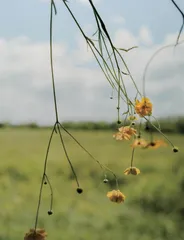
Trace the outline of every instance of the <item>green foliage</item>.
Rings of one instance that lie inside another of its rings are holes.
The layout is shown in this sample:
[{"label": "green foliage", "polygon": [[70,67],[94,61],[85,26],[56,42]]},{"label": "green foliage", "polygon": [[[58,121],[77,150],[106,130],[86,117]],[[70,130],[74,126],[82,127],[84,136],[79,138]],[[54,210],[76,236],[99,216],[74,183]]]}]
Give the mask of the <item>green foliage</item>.
[{"label": "green foliage", "polygon": [[[107,122],[103,121],[99,122],[93,122],[91,121],[85,122],[79,121],[81,122],[62,122],[63,126],[67,129],[78,130],[90,130],[88,131],[95,130],[93,131],[100,130],[109,130],[116,131],[120,125],[115,122]],[[177,118],[163,118],[158,120],[160,125],[160,127],[163,133],[177,133],[184,134],[184,117],[179,117]],[[35,129],[40,128],[45,129],[49,129],[52,127],[48,126],[40,126],[35,123],[29,123],[25,124],[13,125],[6,123],[0,123],[0,128],[11,128],[9,127],[18,128],[28,128]],[[151,131],[156,133],[157,131],[152,125],[148,127],[152,130]],[[157,121],[153,121],[153,124],[157,127],[159,127]],[[130,122],[123,122],[122,125],[130,124]],[[145,128],[145,124],[143,124],[142,127],[143,131]]]},{"label": "green foliage", "polygon": [[10,126],[10,124],[6,122],[0,122],[0,128],[6,128]]},{"label": "green foliage", "polygon": [[65,122],[64,121],[63,126],[68,129],[83,130],[116,130],[118,128],[118,124],[116,123],[112,123],[101,121],[103,122]]},{"label": "green foliage", "polygon": [[[141,174],[137,176],[123,176],[124,169],[129,167],[131,154],[130,142],[119,142],[114,140],[110,131],[71,131],[77,138],[95,157],[114,171],[118,177],[121,191],[127,196],[124,204],[111,203],[105,194],[116,186],[112,174],[106,173],[110,183],[104,185],[103,180],[104,176],[99,166],[84,153],[68,136],[64,134],[67,148],[84,192],[79,195],[76,191],[76,184],[70,170],[57,135],[55,134],[49,155],[48,176],[53,187],[54,199],[53,215],[48,216],[47,211],[49,210],[50,194],[48,186],[44,184],[44,193],[40,212],[39,227],[44,227],[48,233],[48,239],[58,240],[63,239],[68,240],[72,238],[79,240],[123,239],[134,240],[138,239],[149,240],[155,239],[162,240],[183,239],[184,235],[183,225],[184,215],[183,199],[184,195],[184,166],[182,148],[182,143],[184,139],[183,135],[173,135],[168,137],[180,148],[180,152],[175,154],[170,147],[164,147],[157,150],[137,150],[135,156],[135,166],[141,169]],[[43,167],[43,163],[50,130],[8,129],[0,129],[0,136],[1,149],[0,154],[0,190],[1,198],[0,239],[23,239],[24,233],[34,226],[38,195]]]},{"label": "green foliage", "polygon": [[179,117],[176,123],[177,129],[179,133],[184,134],[184,118],[180,117],[180,119]]}]

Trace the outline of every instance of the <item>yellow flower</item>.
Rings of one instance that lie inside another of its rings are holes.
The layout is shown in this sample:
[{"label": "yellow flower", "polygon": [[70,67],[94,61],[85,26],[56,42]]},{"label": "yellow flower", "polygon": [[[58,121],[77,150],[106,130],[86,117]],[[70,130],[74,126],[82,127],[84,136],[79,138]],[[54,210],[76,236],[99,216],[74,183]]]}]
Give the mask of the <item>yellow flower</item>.
[{"label": "yellow flower", "polygon": [[126,175],[130,175],[128,174],[136,175],[140,174],[140,170],[138,168],[134,167],[130,167],[128,168],[124,171],[125,176]]},{"label": "yellow flower", "polygon": [[36,232],[35,229],[30,229],[30,230],[29,232],[25,234],[24,240],[45,240],[45,238],[47,235],[47,234],[44,229],[36,229]]},{"label": "yellow flower", "polygon": [[156,141],[152,141],[145,146],[145,148],[156,149],[160,147],[161,146],[167,146],[167,144],[162,140],[154,140]]},{"label": "yellow flower", "polygon": [[120,131],[113,135],[113,137],[117,140],[130,140],[131,136],[135,135],[136,133],[136,129],[132,128],[129,126],[124,126],[126,127],[122,127],[118,129]]},{"label": "yellow flower", "polygon": [[140,100],[142,101],[136,100],[135,107],[135,111],[140,117],[149,116],[152,114],[152,106],[153,106],[149,99],[149,98],[144,97]]},{"label": "yellow flower", "polygon": [[137,138],[137,140],[136,138],[131,146],[134,147],[132,148],[139,147],[143,148],[147,146],[147,144],[148,144],[146,140],[139,138]]},{"label": "yellow flower", "polygon": [[118,203],[120,203],[124,202],[125,198],[125,195],[118,190],[114,190],[109,192],[108,191],[107,196],[110,200],[110,201]]}]

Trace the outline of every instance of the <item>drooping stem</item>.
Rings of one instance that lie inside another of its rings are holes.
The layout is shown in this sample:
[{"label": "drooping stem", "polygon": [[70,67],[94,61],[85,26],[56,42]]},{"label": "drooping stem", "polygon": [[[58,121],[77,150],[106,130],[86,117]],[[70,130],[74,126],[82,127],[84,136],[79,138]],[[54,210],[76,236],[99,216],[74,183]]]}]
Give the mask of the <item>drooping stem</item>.
[{"label": "drooping stem", "polygon": [[49,140],[46,152],[45,160],[44,162],[44,166],[42,178],[40,188],[39,194],[38,203],[36,214],[35,225],[35,231],[36,231],[38,220],[40,206],[41,202],[42,194],[43,186],[45,178],[47,165],[48,156],[49,152],[52,139],[55,129],[55,125],[57,124],[55,124],[52,130]]},{"label": "drooping stem", "polygon": [[171,0],[171,1],[180,13],[182,17],[182,24],[179,31],[176,42],[175,46],[178,44],[180,36],[181,36],[182,31],[184,27],[184,14],[174,0]]},{"label": "drooping stem", "polygon": [[77,175],[75,171],[71,161],[68,155],[68,153],[64,142],[62,134],[60,129],[60,125],[58,122],[57,127],[59,134],[61,142],[65,155],[70,166],[76,181],[78,187],[80,187],[79,181],[78,180]]},{"label": "drooping stem", "polygon": [[118,186],[118,180],[116,174],[110,169],[101,163],[95,158],[93,156],[86,148],[82,146],[76,138],[65,128],[62,124],[58,123],[61,128],[77,143],[81,148],[82,149],[98,164],[99,164],[100,168],[106,170],[111,173],[114,177],[116,181],[116,185]]},{"label": "drooping stem", "polygon": [[134,158],[135,148],[132,149],[131,164],[131,169],[133,166],[133,162]]}]

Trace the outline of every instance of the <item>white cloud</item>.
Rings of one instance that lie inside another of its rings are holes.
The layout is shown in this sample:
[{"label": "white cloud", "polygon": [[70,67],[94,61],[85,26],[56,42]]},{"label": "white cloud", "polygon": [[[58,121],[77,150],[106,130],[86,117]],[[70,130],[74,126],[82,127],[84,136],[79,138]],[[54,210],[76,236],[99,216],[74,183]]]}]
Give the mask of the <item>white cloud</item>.
[{"label": "white cloud", "polygon": [[[22,121],[36,121],[44,123],[54,122],[54,118],[52,92],[50,68],[49,61],[49,43],[35,43],[25,38],[19,38],[8,41],[1,39],[0,44],[0,53],[1,57],[0,66],[0,73],[1,77],[0,86],[0,108],[1,110],[0,121],[11,121],[15,122]],[[91,59],[91,55],[87,56],[87,52],[82,49],[81,41],[79,44],[79,48],[72,53],[68,51],[66,46],[62,43],[55,44],[53,49],[54,57],[54,61],[55,77],[57,90],[58,108],[61,115],[61,120],[71,119],[74,120],[84,118],[84,119],[97,118],[98,117],[94,108],[95,104],[94,97],[98,103],[101,99],[99,94],[94,94],[101,86],[103,77],[101,72],[95,68],[90,67],[86,68],[81,65],[90,59]],[[107,103],[108,101],[108,89],[110,88],[105,86],[107,94]],[[98,108],[103,104],[98,104],[97,108]]]},{"label": "white cloud", "polygon": [[[34,121],[46,124],[54,122],[54,111],[50,70],[49,57],[49,43],[33,42],[29,39],[25,37],[21,37],[9,40],[0,38],[0,121],[8,121],[17,122]],[[58,110],[62,121],[67,120],[116,120],[116,99],[113,101],[109,99],[111,89],[97,65],[83,40],[78,40],[77,48],[73,51],[65,44],[61,42],[54,45],[53,51],[54,55],[54,64],[58,106]],[[148,70],[146,77],[146,88],[147,94],[152,100],[154,104],[154,114],[157,116],[175,114],[184,114],[184,109],[177,107],[184,99],[184,89],[183,80],[184,70],[183,66],[184,62],[183,56],[184,46],[181,45],[176,48],[174,53],[172,48],[163,50],[153,61]],[[146,64],[152,55],[161,45],[152,45],[148,47],[142,46],[127,53],[122,53],[137,83],[141,88],[143,71]],[[125,29],[116,31],[114,38],[117,47],[131,47],[134,45],[139,45],[144,37],[140,38],[140,33],[137,37]],[[133,86],[129,79],[125,77],[125,83],[131,95],[133,91]],[[162,45],[168,43],[168,39],[174,38],[168,35]]]},{"label": "white cloud", "polygon": [[139,32],[139,37],[141,42],[142,41],[143,44],[147,45],[151,45],[152,44],[152,40],[151,33],[149,29],[147,27],[143,26],[143,28],[142,26]]},{"label": "white cloud", "polygon": [[131,32],[126,29],[119,29],[121,30],[117,30],[114,37],[114,42],[116,47],[121,48],[130,48],[130,47],[138,45],[138,40]]},{"label": "white cloud", "polygon": [[124,24],[125,23],[125,19],[121,16],[114,16],[113,18],[112,16],[112,21],[116,24]]}]

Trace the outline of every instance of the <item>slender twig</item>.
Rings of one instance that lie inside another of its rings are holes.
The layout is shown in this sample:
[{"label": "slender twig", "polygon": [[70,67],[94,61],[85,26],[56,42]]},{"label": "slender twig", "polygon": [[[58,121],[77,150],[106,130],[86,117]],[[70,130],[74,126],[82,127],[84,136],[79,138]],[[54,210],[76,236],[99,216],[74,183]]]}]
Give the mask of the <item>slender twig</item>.
[{"label": "slender twig", "polygon": [[[106,169],[108,171],[115,177],[116,181],[117,182],[118,182],[116,174],[110,169],[106,166],[101,163],[95,158],[94,157],[84,146],[80,144],[80,143],[67,129],[60,123],[58,123],[63,130],[79,145],[94,161],[99,164],[100,168],[102,169]],[[117,184],[118,186],[118,183]]]},{"label": "slender twig", "polygon": [[46,173],[45,175],[45,178],[47,183],[48,183],[50,189],[51,195],[50,208],[49,210],[51,211],[53,207],[53,191],[52,186],[48,177]]},{"label": "slender twig", "polygon": [[180,8],[179,7],[174,0],[171,0],[171,1],[180,13],[182,17],[182,24],[179,31],[176,42],[175,46],[179,43],[179,39],[181,34],[184,27],[184,14]]},{"label": "slender twig", "polygon": [[[96,47],[93,41],[89,38],[86,35],[82,29],[80,25],[69,7],[65,1],[63,1],[67,9],[71,15],[74,21],[78,27],[83,36],[87,42],[100,67],[104,73],[106,72],[103,68],[98,59],[94,51],[95,50],[98,55],[101,59],[103,63],[104,63],[110,74],[115,81],[118,86],[118,88],[120,88],[124,96],[124,88],[123,90],[121,85],[120,87],[120,80],[114,75],[106,61],[101,53]],[[89,0],[93,10],[95,17],[98,29],[95,34],[98,32],[103,36],[103,32],[102,34],[100,27],[101,26],[110,44],[116,64],[116,66],[118,70],[119,73],[120,71],[120,69],[116,55],[115,50],[116,49],[113,44],[109,34],[107,30],[106,29],[105,25],[99,14],[93,4],[92,1]],[[107,74],[105,74],[105,75],[107,79],[111,84],[112,86],[112,82]],[[114,67],[113,70],[114,72]],[[99,24],[100,21],[100,25]],[[101,47],[100,48],[101,50]]]},{"label": "slender twig", "polygon": [[145,117],[144,118],[145,120],[159,132],[170,144],[174,149],[174,145],[162,131],[156,126],[148,119]]},{"label": "slender twig", "polygon": [[132,149],[131,164],[131,169],[133,166],[133,162],[135,150],[135,148]]},{"label": "slender twig", "polygon": [[53,33],[52,35],[53,27],[53,7],[55,11],[55,15],[57,13],[55,5],[53,0],[51,0],[50,13],[50,64],[51,68],[52,84],[53,93],[54,103],[56,119],[56,122],[58,122],[58,115],[57,104],[56,95],[55,82],[54,75],[53,58],[53,50],[52,37]]},{"label": "slender twig", "polygon": [[57,127],[59,134],[61,142],[65,155],[70,166],[76,181],[78,188],[80,186],[77,176],[76,172],[75,171],[71,161],[68,155],[68,153],[64,142],[62,134],[60,129],[60,125],[58,122]]},{"label": "slender twig", "polygon": [[[53,62],[52,39],[52,34],[53,16],[53,11],[54,9],[54,13],[57,14],[56,6],[55,5],[54,0],[51,0],[50,5],[50,61],[51,71],[52,85],[54,101],[55,111],[56,118],[56,122],[53,127],[49,140],[46,152],[46,156],[45,157],[43,173],[41,182],[39,194],[38,203],[36,214],[35,225],[35,231],[36,231],[38,220],[39,213],[41,201],[42,195],[43,186],[46,175],[46,170],[47,166],[48,156],[52,139],[53,135],[56,130],[56,126],[58,121],[58,113],[57,108],[56,93],[55,86],[54,73]],[[53,199],[53,195],[52,188],[50,182],[48,182],[50,187],[51,193],[51,207],[52,205]],[[48,181],[48,178],[47,179]]]},{"label": "slender twig", "polygon": [[47,165],[48,157],[49,152],[52,139],[54,133],[55,125],[57,124],[55,124],[52,130],[49,140],[47,148],[46,153],[44,164],[44,166],[42,178],[40,187],[39,196],[37,209],[36,214],[35,225],[35,229],[36,231],[38,220],[39,212],[41,201],[42,195],[42,191],[45,178]]},{"label": "slender twig", "polygon": [[[147,63],[144,70],[143,75],[143,96],[146,96],[146,92],[145,88],[147,87],[145,87],[146,81],[146,76],[148,69],[148,68],[153,60],[157,55],[159,53],[165,49],[176,46],[173,44],[169,44],[171,45],[167,45],[160,48],[153,54]],[[177,44],[179,45],[184,43],[184,40],[182,40],[182,41]]]}]

